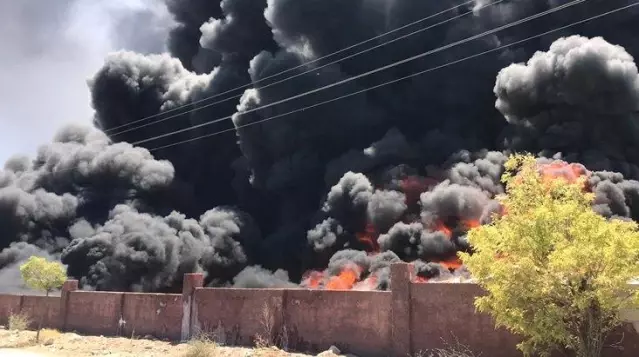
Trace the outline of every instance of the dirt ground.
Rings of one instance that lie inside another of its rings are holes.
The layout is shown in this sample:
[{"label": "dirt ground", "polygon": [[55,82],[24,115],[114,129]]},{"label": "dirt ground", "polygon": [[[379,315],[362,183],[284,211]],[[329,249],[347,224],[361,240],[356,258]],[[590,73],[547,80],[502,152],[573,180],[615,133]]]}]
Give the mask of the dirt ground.
[{"label": "dirt ground", "polygon": [[[35,343],[35,331],[9,331],[0,327],[0,349],[8,348],[37,353],[45,357],[89,357],[98,356],[121,357],[184,357],[192,349],[192,345],[185,343],[178,344],[162,341],[128,338],[115,338],[99,336],[82,336],[72,333],[61,333],[46,329],[41,335],[39,344]],[[217,346],[209,357],[309,357],[308,355],[288,353],[274,348],[267,348],[253,349],[237,347],[221,347]],[[337,356],[329,352],[329,354],[324,353],[320,356]]]}]

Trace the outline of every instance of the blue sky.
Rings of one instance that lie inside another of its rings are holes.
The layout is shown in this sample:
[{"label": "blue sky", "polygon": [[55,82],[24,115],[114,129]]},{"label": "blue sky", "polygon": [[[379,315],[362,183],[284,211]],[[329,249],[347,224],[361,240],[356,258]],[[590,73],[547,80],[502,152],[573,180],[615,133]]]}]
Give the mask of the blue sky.
[{"label": "blue sky", "polygon": [[[170,22],[160,0],[0,0],[0,165],[14,154],[34,155],[38,146],[49,141],[59,127],[66,123],[76,122],[90,124],[92,115],[87,81],[99,68],[108,52],[121,49],[129,49],[144,52],[155,52],[163,50],[164,37]],[[144,25],[146,31],[139,31],[139,25]]]}]

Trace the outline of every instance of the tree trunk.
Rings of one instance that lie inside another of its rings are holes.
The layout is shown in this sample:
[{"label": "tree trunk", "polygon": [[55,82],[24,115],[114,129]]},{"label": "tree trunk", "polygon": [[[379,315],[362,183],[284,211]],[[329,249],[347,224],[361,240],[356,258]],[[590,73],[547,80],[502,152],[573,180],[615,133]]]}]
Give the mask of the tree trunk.
[{"label": "tree trunk", "polygon": [[[37,332],[36,335],[36,342],[39,342],[40,333],[42,328],[44,315],[42,314],[40,314],[40,315]],[[47,299],[49,296],[49,292],[47,289],[45,297],[46,295]],[[43,304],[43,308],[46,308],[46,304]],[[45,311],[46,313],[46,310]]]},{"label": "tree trunk", "polygon": [[603,341],[595,337],[593,337],[591,341],[580,341],[580,347],[577,353],[577,357],[600,357],[603,343]]},{"label": "tree trunk", "polygon": [[605,317],[596,301],[593,301],[590,307],[585,311],[581,325],[578,338],[579,343],[576,352],[576,357],[600,357],[601,355],[603,345],[607,336],[605,325],[607,321],[604,321]]}]

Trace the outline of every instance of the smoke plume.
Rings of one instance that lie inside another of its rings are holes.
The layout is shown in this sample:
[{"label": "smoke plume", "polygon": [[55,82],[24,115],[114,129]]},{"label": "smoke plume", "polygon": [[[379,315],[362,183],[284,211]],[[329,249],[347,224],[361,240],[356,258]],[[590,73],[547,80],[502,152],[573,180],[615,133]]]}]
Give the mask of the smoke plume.
[{"label": "smoke plume", "polygon": [[[374,0],[164,0],[172,20],[166,40],[168,54],[111,53],[90,82],[96,129],[66,127],[32,159],[18,156],[8,161],[0,175],[0,250],[0,277],[8,276],[25,256],[39,253],[62,261],[87,290],[179,291],[184,272],[204,272],[207,285],[251,288],[292,287],[335,289],[388,289],[391,262],[413,262],[415,280],[432,282],[467,276],[455,252],[472,250],[465,237],[469,229],[488,222],[501,209],[494,198],[505,191],[500,179],[509,153],[526,151],[538,155],[540,166],[588,176],[588,187],[596,196],[593,208],[603,216],[639,220],[639,75],[636,63],[639,10],[633,8],[402,81],[302,111],[296,110],[511,43],[631,3],[627,0],[587,2],[366,77],[353,78],[366,72],[567,3],[555,0],[479,1],[464,5],[462,1]],[[336,51],[454,6],[459,7],[430,20],[323,60]],[[457,19],[335,64],[326,63],[458,15]],[[347,79],[355,80],[295,100],[259,109],[291,96]],[[191,131],[186,128],[225,118]]]}]

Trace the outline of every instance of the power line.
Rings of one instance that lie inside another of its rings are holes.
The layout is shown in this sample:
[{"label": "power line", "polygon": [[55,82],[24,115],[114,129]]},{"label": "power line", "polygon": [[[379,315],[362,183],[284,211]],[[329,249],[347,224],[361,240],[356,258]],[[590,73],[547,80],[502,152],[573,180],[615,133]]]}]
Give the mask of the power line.
[{"label": "power line", "polygon": [[[162,146],[146,150],[153,152],[167,148],[215,136],[265,122],[310,109],[369,91],[378,88],[411,78],[475,58],[516,45],[563,30],[581,24],[632,8],[639,5],[639,1],[634,3],[597,15],[560,27],[511,43],[454,61],[418,72],[387,82],[352,93],[309,106],[254,122],[249,123],[236,127],[169,144]],[[55,174],[75,170],[75,168],[55,170]]]},{"label": "power line", "polygon": [[[259,83],[278,76],[298,69],[328,58],[367,43],[418,24],[443,14],[471,4],[475,3],[475,0],[471,0],[464,3],[425,17],[395,29],[383,33],[374,37],[362,41],[326,55],[301,64],[297,66],[281,71],[263,78],[257,81],[250,83],[207,97],[158,113],[115,127],[105,130],[106,134],[119,129],[169,113],[227,94],[234,91],[249,88]],[[481,6],[478,10],[496,4],[493,3]],[[222,100],[221,102],[235,98],[235,97]],[[502,3],[503,0],[497,1]],[[115,135],[121,134],[117,132]]]},{"label": "power line", "polygon": [[[256,111],[292,101],[324,90],[357,80],[364,77],[422,58],[471,41],[530,21],[557,12],[575,5],[583,3],[588,0],[574,0],[570,2],[552,9],[547,10],[499,27],[437,48],[399,61],[394,62],[388,65],[374,69],[358,75],[318,88],[258,107],[242,112],[236,113],[240,115],[248,114]],[[141,140],[132,143],[132,145],[138,145],[166,137],[217,123],[223,121],[231,119],[235,114],[227,116],[203,123]]]},{"label": "power line", "polygon": [[267,118],[228,129],[177,142],[150,149],[148,150],[152,152],[182,144],[222,134],[265,122],[286,116],[307,110],[366,92],[375,89],[424,74],[430,72],[456,64],[516,45],[554,33],[565,29],[610,15],[630,8],[639,5],[639,1],[634,3],[597,15],[551,30],[505,45],[457,60],[450,62],[418,72],[390,81],[371,87],[345,95],[328,100],[309,106]]},{"label": "power line", "polygon": [[[481,6],[481,7],[463,13],[429,26],[412,32],[344,57],[340,58],[317,67],[314,67],[307,70],[268,84],[260,87],[260,89],[265,89],[280,84],[309,73],[315,72],[321,69],[329,66],[352,58],[371,51],[439,26],[453,21],[481,10],[498,4],[506,0],[498,0]],[[174,114],[164,118],[159,119],[155,121],[119,131],[118,133],[109,133],[114,136],[133,131],[159,123],[193,112],[225,102],[235,99],[241,98],[242,94],[239,94],[210,103],[179,113]],[[264,78],[252,83],[238,88],[241,89],[250,87],[265,80],[298,68],[303,67],[318,61],[317,59]],[[433,15],[419,21],[420,22],[438,15],[455,9],[469,3],[465,3]],[[192,103],[193,104],[211,99],[237,89],[236,88]],[[333,53],[334,54],[347,50],[344,49]],[[170,111],[166,111],[157,115],[165,114]],[[330,57],[331,54],[322,58]],[[365,42],[371,41],[367,39]]]}]

